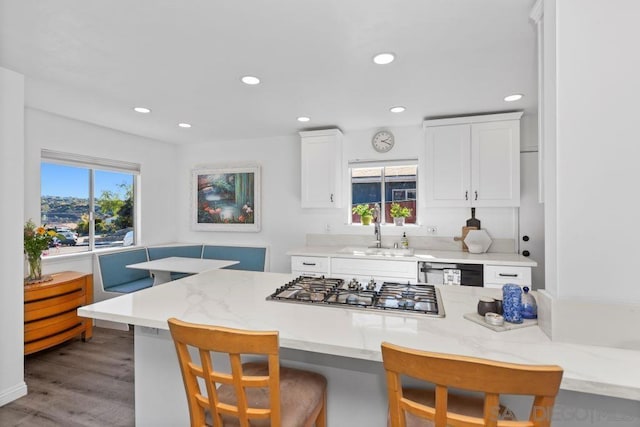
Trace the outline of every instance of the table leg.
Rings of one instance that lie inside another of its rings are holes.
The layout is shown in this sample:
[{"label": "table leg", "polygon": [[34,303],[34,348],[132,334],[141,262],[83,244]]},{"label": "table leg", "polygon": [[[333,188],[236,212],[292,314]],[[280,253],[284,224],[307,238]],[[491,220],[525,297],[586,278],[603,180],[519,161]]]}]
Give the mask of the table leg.
[{"label": "table leg", "polygon": [[151,274],[153,275],[154,279],[153,286],[154,286],[165,283],[171,281],[171,277],[170,272],[166,271],[151,270]]}]

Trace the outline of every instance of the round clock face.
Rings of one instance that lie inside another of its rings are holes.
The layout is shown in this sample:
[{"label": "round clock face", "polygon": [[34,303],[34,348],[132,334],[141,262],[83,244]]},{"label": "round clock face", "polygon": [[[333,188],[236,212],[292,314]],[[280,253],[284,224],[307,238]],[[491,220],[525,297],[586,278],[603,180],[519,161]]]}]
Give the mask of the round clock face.
[{"label": "round clock face", "polygon": [[373,136],[372,141],[372,145],[375,150],[382,153],[387,152],[394,146],[394,137],[392,133],[388,131],[379,131]]}]

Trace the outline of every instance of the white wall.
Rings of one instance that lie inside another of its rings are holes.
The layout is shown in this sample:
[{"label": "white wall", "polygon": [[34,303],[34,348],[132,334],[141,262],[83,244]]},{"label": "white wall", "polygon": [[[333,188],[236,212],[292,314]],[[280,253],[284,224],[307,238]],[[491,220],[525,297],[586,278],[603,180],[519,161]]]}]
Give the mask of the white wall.
[{"label": "white wall", "polygon": [[640,57],[638,53],[640,2],[632,0],[599,1],[593,0],[565,0],[557,2],[557,152],[557,198],[557,241],[558,296],[565,299],[579,299],[636,304],[640,303],[640,290],[633,269],[640,255],[638,240],[634,233],[638,222],[639,188],[638,162],[640,150],[637,122],[639,113],[637,96],[640,92]]},{"label": "white wall", "polygon": [[[37,222],[40,217],[40,152],[42,148],[78,154],[137,163],[141,164],[141,205],[142,217],[140,235],[142,244],[155,244],[177,240],[175,199],[177,187],[174,178],[176,171],[177,146],[170,144],[66,118],[34,109],[26,109],[25,124],[25,218],[32,218]],[[43,260],[43,269],[45,273],[66,270],[92,272],[91,256],[77,256]]]},{"label": "white wall", "polygon": [[0,199],[3,207],[0,211],[0,222],[3,226],[2,250],[0,254],[0,269],[2,276],[0,283],[0,406],[18,398],[28,392],[24,381],[23,348],[23,268],[22,235],[24,190],[22,179],[24,173],[23,162],[24,132],[24,80],[23,76],[0,67]]},{"label": "white wall", "polygon": [[[179,185],[177,204],[178,216],[179,242],[192,242],[251,244],[266,244],[270,246],[270,271],[290,272],[290,260],[286,253],[290,249],[305,245],[305,234],[326,233],[327,226],[332,234],[348,234],[361,235],[372,234],[373,229],[347,225],[349,200],[346,195],[343,209],[300,209],[300,138],[296,135],[282,137],[235,141],[221,145],[213,144],[190,145],[182,147],[178,181]],[[240,163],[249,161],[259,162],[262,167],[262,229],[259,233],[195,232],[190,229],[191,170],[198,166]],[[349,160],[402,159],[417,158],[421,169],[426,165],[424,160],[425,146],[421,122],[414,126],[393,128],[396,142],[392,151],[385,154],[376,153],[371,147],[370,140],[376,129],[344,133],[343,158],[345,170]],[[462,226],[470,216],[470,209],[427,209],[422,205],[419,212],[422,227],[406,228],[408,236],[426,236],[426,225],[437,225],[439,236],[454,236],[460,234]],[[517,239],[517,210],[510,208],[477,209],[477,217],[481,219],[483,228],[488,229],[492,237]],[[531,141],[536,139],[535,126],[528,126],[522,137],[531,146]],[[394,235],[399,238],[403,229],[385,226],[382,237]],[[424,201],[424,189],[419,189],[419,193]]]}]

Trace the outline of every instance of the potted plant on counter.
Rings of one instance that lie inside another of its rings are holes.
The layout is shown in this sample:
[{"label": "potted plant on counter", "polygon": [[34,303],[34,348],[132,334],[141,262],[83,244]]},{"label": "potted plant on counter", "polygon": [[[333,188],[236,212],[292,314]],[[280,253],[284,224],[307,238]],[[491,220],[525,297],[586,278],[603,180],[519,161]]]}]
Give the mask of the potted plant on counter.
[{"label": "potted plant on counter", "polygon": [[390,209],[390,213],[394,220],[395,225],[400,226],[404,225],[405,222],[405,218],[411,216],[411,209],[403,206],[397,203],[392,203]]},{"label": "potted plant on counter", "polygon": [[360,216],[362,225],[369,225],[373,217],[373,208],[370,208],[368,204],[360,204],[352,207],[352,212]]}]

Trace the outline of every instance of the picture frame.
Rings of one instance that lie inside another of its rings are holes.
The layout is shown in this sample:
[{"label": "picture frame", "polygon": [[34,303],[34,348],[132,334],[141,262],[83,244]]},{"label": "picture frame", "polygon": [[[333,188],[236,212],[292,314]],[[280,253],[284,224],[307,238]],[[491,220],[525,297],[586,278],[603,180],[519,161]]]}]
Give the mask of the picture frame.
[{"label": "picture frame", "polygon": [[197,167],[192,170],[191,189],[191,223],[193,230],[208,231],[260,232],[261,227],[261,169],[259,164],[251,164],[247,165],[216,165]]}]

